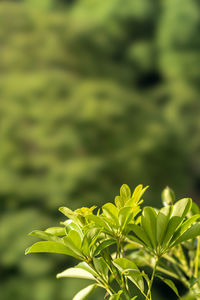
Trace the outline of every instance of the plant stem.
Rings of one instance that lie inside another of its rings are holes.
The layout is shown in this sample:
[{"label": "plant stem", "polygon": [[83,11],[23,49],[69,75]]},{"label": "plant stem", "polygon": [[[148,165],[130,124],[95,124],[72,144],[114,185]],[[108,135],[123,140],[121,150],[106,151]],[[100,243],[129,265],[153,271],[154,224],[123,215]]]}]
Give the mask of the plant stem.
[{"label": "plant stem", "polygon": [[197,279],[198,275],[199,260],[200,248],[200,239],[198,236],[197,238],[197,247],[196,251],[195,264],[194,277],[196,277]]},{"label": "plant stem", "polygon": [[150,300],[152,300],[151,291],[152,286],[155,275],[156,269],[158,264],[159,258],[160,257],[156,257],[155,265],[153,269],[152,275],[150,280],[149,287],[147,295],[147,298],[148,296]]}]

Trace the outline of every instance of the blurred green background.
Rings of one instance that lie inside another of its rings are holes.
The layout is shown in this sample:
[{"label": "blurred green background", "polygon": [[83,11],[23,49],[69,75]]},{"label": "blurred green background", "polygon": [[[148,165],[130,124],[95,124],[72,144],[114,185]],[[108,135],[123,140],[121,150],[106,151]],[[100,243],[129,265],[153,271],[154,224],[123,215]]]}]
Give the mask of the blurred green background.
[{"label": "blurred green background", "polygon": [[[200,0],[38,0],[10,1],[0,1],[0,202],[0,300],[71,300],[79,288],[87,284],[83,281],[64,279],[56,280],[55,275],[74,263],[67,257],[56,255],[36,255],[24,256],[24,250],[33,240],[26,234],[35,229],[44,229],[50,226],[55,226],[64,218],[56,209],[63,204],[73,209],[81,206],[100,205],[113,199],[118,192],[121,184],[126,183],[133,187],[140,183],[150,186],[145,203],[160,207],[160,192],[167,184],[174,189],[178,197],[191,196],[197,203],[200,196],[200,15]],[[154,290],[154,299],[168,299],[169,294],[163,293],[163,285]],[[103,294],[95,294],[95,300],[103,299]]]}]

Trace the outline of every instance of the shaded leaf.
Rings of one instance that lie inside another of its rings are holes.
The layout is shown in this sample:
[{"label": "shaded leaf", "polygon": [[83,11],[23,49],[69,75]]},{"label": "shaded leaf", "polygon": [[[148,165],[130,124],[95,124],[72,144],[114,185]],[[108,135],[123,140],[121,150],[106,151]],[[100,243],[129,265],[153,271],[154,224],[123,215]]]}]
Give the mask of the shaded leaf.
[{"label": "shaded leaf", "polygon": [[108,239],[106,240],[105,240],[99,244],[95,250],[93,255],[95,256],[99,255],[102,250],[106,248],[115,243],[116,243],[116,240],[112,239]]},{"label": "shaded leaf", "polygon": [[179,299],[181,299],[178,291],[174,283],[172,283],[174,282],[168,279],[166,279],[159,275],[156,276],[159,278],[167,285],[172,289]]}]

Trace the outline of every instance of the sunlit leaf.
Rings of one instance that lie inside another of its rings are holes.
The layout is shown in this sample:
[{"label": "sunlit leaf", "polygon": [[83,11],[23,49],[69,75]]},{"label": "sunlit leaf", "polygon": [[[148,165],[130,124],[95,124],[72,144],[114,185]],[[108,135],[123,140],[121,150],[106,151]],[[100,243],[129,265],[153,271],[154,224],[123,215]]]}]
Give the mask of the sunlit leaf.
[{"label": "sunlit leaf", "polygon": [[67,247],[63,244],[57,242],[51,241],[42,241],[34,244],[25,251],[25,254],[34,253],[55,253],[64,254],[78,258],[79,258],[71,249]]},{"label": "sunlit leaf", "polygon": [[162,200],[164,206],[173,205],[175,201],[175,194],[173,190],[168,187],[166,187],[162,192],[161,196]]},{"label": "sunlit leaf", "polygon": [[60,278],[67,277],[74,278],[78,278],[87,279],[96,280],[94,276],[89,272],[85,270],[82,268],[77,267],[75,268],[69,268],[62,272],[56,275],[58,276],[55,277]]},{"label": "sunlit leaf", "polygon": [[81,290],[74,296],[72,300],[84,300],[88,299],[88,298],[94,291],[97,287],[97,284],[92,284]]}]

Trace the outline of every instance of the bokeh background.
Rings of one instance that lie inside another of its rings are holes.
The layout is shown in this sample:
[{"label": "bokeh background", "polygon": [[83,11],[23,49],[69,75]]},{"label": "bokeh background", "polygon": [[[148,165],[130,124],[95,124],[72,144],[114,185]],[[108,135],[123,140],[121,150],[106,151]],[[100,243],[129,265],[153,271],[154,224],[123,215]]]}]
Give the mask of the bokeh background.
[{"label": "bokeh background", "polygon": [[[118,192],[121,184],[126,183],[133,187],[140,183],[151,186],[145,197],[145,204],[160,206],[160,192],[167,184],[175,190],[178,198],[191,195],[197,203],[200,198],[200,5],[200,0],[37,0],[11,1],[0,1],[0,189],[0,300],[71,300],[79,288],[87,285],[84,281],[65,279],[56,280],[54,275],[75,263],[66,256],[37,254],[24,257],[24,251],[34,240],[26,235],[30,231],[58,225],[63,218],[57,209],[64,205],[74,209],[81,206],[100,205],[113,199]],[[163,287],[158,286],[154,293],[154,299],[169,299],[169,294],[163,293]],[[103,299],[103,294],[96,294],[92,299]]]}]

